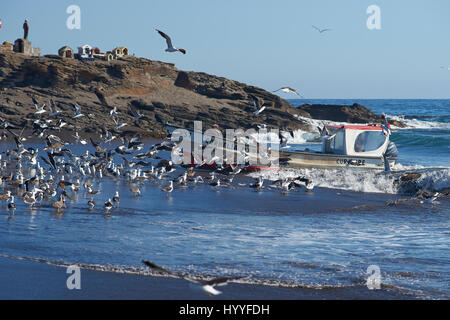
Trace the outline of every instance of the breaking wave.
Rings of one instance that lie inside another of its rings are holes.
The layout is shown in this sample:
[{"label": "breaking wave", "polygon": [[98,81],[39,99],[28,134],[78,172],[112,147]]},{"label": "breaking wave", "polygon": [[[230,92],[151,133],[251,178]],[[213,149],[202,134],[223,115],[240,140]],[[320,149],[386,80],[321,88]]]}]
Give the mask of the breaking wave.
[{"label": "breaking wave", "polygon": [[[429,121],[425,120],[420,120],[414,117],[399,115],[401,116],[390,115],[386,115],[387,119],[392,120],[400,121],[406,124],[406,128],[403,128],[392,125],[392,129],[398,130],[419,129],[450,129],[450,122]],[[293,116],[300,121],[301,121],[310,125],[312,130],[316,130],[318,127],[322,127],[324,123],[331,125],[343,125],[354,124],[356,123],[351,123],[334,121],[313,119],[303,117],[298,115]],[[367,123],[358,123],[362,125]],[[429,118],[434,120],[436,118]]]},{"label": "breaking wave", "polygon": [[414,181],[416,189],[424,189],[434,191],[440,191],[450,187],[450,168],[445,167],[441,168],[427,168],[420,166],[409,167],[397,165],[392,169],[396,170],[388,173],[381,171],[358,169],[318,169],[314,168],[296,169],[283,169],[277,172],[273,171],[266,171],[250,174],[251,178],[261,176],[268,180],[275,181],[281,179],[304,176],[312,180],[317,187],[345,190],[368,193],[404,194],[408,192],[399,181],[403,173],[410,172],[420,173],[420,178]]}]

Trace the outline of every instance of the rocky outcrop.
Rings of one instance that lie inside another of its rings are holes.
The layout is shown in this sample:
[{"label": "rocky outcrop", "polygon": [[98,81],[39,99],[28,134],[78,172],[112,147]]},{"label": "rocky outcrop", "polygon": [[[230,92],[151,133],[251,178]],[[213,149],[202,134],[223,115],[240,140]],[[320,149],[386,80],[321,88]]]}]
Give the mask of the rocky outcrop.
[{"label": "rocky outcrop", "polygon": [[[296,129],[309,129],[305,123],[296,119],[293,115],[300,113],[290,103],[262,89],[232,80],[203,73],[180,71],[172,64],[129,56],[113,61],[103,61],[99,60],[86,62],[52,55],[41,57],[29,57],[15,53],[0,53],[0,117],[17,126],[24,126],[31,123],[28,119],[34,119],[34,106],[31,99],[35,98],[41,103],[48,104],[51,97],[63,111],[61,116],[71,129],[89,132],[99,132],[102,128],[111,129],[115,126],[109,115],[111,108],[116,107],[120,113],[119,120],[128,124],[123,130],[154,134],[164,133],[164,123],[169,122],[177,125],[191,127],[194,120],[204,121],[204,128],[216,123],[223,128],[248,128],[260,123],[265,123],[273,127]],[[257,95],[265,100],[267,108],[261,115],[255,116],[250,94]],[[88,116],[73,120],[73,105],[76,101],[82,108],[82,112]],[[131,105],[143,116],[138,122],[134,122],[129,110]],[[98,100],[100,86],[102,101]],[[302,116],[309,117],[306,112],[302,112]]]},{"label": "rocky outcrop", "polygon": [[312,118],[317,119],[335,121],[342,122],[357,123],[361,123],[378,122],[382,121],[381,116],[375,114],[364,106],[356,103],[350,106],[344,105],[322,105],[318,104],[312,105],[307,104],[299,106],[298,108],[308,113]]}]

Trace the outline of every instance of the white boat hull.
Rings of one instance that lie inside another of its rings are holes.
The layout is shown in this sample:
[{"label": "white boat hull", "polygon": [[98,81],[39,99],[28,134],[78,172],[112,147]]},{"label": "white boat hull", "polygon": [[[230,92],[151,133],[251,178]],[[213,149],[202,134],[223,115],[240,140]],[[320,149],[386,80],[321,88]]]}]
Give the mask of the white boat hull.
[{"label": "white boat hull", "polygon": [[[379,157],[359,157],[344,155],[329,154],[293,151],[280,151],[280,165],[282,166],[296,168],[339,168],[346,167],[385,170],[384,158]],[[389,160],[390,167],[395,164],[395,160]]]}]

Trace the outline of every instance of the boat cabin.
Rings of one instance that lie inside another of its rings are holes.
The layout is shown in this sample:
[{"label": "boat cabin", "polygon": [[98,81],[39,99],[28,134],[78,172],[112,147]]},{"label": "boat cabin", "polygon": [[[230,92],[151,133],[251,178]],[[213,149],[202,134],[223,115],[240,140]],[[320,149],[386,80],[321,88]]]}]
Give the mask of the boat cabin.
[{"label": "boat cabin", "polygon": [[361,157],[381,157],[385,152],[389,144],[389,139],[390,131],[386,127],[378,125],[345,125],[341,126],[335,125],[329,125],[328,128],[332,135],[324,137],[322,148],[322,152],[326,154],[331,154],[352,156]]}]

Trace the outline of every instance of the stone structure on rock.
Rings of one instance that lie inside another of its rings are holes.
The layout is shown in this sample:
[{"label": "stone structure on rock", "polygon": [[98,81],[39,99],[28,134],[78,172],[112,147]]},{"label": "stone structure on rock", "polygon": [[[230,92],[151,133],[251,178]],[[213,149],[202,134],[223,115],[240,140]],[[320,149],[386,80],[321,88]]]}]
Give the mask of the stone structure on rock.
[{"label": "stone structure on rock", "polygon": [[32,56],[40,56],[41,54],[41,49],[36,47],[32,47],[32,42],[23,38],[19,38],[14,42],[14,46],[13,48],[14,52],[21,53],[25,55]]}]

